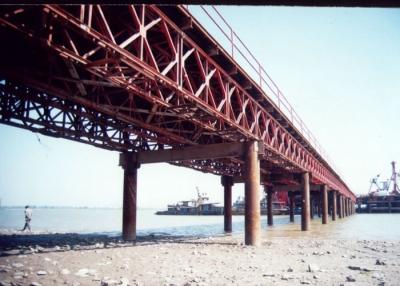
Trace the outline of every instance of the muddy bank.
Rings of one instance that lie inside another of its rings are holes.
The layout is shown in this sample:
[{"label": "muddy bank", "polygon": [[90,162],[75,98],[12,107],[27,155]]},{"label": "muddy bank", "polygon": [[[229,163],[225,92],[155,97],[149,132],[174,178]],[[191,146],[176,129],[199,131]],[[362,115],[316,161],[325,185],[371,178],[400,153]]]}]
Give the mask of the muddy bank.
[{"label": "muddy bank", "polygon": [[[0,257],[0,280],[3,285],[156,285],[368,285],[397,285],[400,277],[400,241],[353,240],[276,238],[264,239],[262,245],[256,248],[243,245],[242,235],[207,238],[175,238],[154,235],[154,237],[140,238],[136,244],[119,242],[117,238],[96,238],[95,248],[46,251],[34,251],[29,254],[16,253]],[[20,246],[6,251],[20,251]],[[109,239],[117,239],[108,243]]]}]

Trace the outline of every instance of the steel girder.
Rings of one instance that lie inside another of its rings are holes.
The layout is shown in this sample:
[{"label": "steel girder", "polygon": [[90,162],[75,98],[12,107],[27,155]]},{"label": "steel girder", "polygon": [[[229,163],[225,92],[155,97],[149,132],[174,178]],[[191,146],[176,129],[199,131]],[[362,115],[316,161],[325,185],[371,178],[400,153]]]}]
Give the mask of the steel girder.
[{"label": "steel girder", "polygon": [[[15,41],[15,47],[11,42],[10,47],[20,49],[22,59],[17,64],[8,62],[0,67],[0,74],[6,79],[26,85],[41,92],[66,99],[81,106],[121,121],[121,127],[129,123],[130,129],[152,134],[151,140],[141,134],[134,133],[145,141],[154,142],[154,148],[166,148],[190,145],[250,140],[262,140],[266,149],[263,163],[287,172],[310,172],[314,183],[325,184],[345,195],[354,199],[354,195],[333,170],[299,134],[293,134],[288,125],[282,124],[279,119],[286,116],[267,109],[268,99],[265,94],[260,95],[248,88],[248,82],[240,82],[240,78],[232,75],[231,66],[216,61],[211,55],[225,52],[217,43],[207,51],[200,44],[202,38],[213,39],[204,31],[196,35],[184,31],[185,22],[174,18],[175,12],[185,11],[181,6],[168,7],[168,17],[163,9],[154,5],[126,6],[105,6],[95,5],[65,6],[45,5],[41,6],[8,6],[0,8],[0,21],[3,31]],[[240,160],[228,160],[222,161],[207,160],[200,162],[179,162],[178,164],[215,173],[221,173],[215,170],[230,170],[230,175],[242,175]],[[126,149],[134,150],[144,148],[144,144],[125,144],[121,142],[106,147],[117,150]],[[37,50],[35,55],[17,46],[25,41],[29,47]],[[14,34],[21,34],[25,40],[19,40]],[[97,146],[102,144],[92,143]]]}]

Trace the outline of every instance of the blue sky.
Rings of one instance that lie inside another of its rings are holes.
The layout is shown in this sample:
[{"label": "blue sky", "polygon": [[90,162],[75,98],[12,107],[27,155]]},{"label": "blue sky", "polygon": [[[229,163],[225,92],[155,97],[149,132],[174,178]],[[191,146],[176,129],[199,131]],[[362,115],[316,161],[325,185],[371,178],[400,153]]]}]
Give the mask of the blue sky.
[{"label": "blue sky", "polygon": [[[400,28],[400,9],[320,8],[224,6],[218,8],[237,33],[258,58],[331,157],[355,193],[367,193],[370,179],[379,173],[386,178],[390,173],[390,163],[393,159],[400,164]],[[0,195],[3,205],[22,205],[26,204],[55,205],[122,206],[122,170],[118,165],[118,154],[70,141],[39,136],[41,144],[34,133],[0,124]],[[196,185],[215,201],[223,202],[222,190],[219,177],[164,164],[142,166],[139,170],[138,192],[138,203],[140,207],[164,207],[167,203],[194,197]],[[191,6],[190,10],[213,34],[218,35],[215,29],[211,28],[199,8]],[[234,198],[243,194],[243,185],[235,185]]]}]

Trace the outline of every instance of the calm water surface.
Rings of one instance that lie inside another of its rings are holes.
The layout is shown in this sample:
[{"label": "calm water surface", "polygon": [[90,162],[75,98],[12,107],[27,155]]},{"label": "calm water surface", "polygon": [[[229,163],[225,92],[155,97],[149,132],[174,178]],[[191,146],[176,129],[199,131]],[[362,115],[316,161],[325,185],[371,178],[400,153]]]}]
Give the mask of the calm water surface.
[{"label": "calm water surface", "polygon": [[[274,227],[267,227],[266,216],[262,217],[263,236],[267,238],[272,237],[293,238],[306,238],[311,237],[347,239],[373,239],[400,240],[400,214],[359,214],[344,219],[340,219],[336,222],[330,222],[326,225],[321,225],[321,219],[316,217],[311,224],[311,229],[308,233],[300,231],[300,216],[295,216],[295,223],[289,223],[289,216],[274,216]],[[33,217],[31,225],[33,230],[55,232],[98,233],[104,233],[112,235],[119,235],[121,231],[122,219],[122,209],[82,209],[64,208],[44,209],[33,209]],[[143,235],[154,233],[159,233],[175,235],[184,235],[207,236],[223,234],[223,216],[159,216],[154,214],[157,209],[139,209],[137,214],[138,234]],[[0,208],[0,229],[21,229],[24,223],[24,212],[22,208]],[[242,233],[244,229],[244,216],[233,216],[233,225],[234,233]]]}]

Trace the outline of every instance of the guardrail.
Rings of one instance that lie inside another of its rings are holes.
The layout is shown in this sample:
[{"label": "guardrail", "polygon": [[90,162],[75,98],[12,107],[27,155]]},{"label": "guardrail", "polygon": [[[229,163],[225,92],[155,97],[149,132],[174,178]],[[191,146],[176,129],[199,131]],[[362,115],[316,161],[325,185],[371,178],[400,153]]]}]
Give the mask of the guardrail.
[{"label": "guardrail", "polygon": [[[274,102],[279,109],[308,141],[310,144],[319,154],[334,170],[341,178],[343,181],[343,177],[340,173],[330,157],[294,109],[278,86],[268,74],[260,63],[250,50],[240,38],[215,6],[204,6],[200,5],[201,9],[227,40],[224,45],[223,41],[218,41],[222,46],[230,55],[253,79],[270,99]],[[189,6],[185,5],[184,7],[189,11]]]}]

